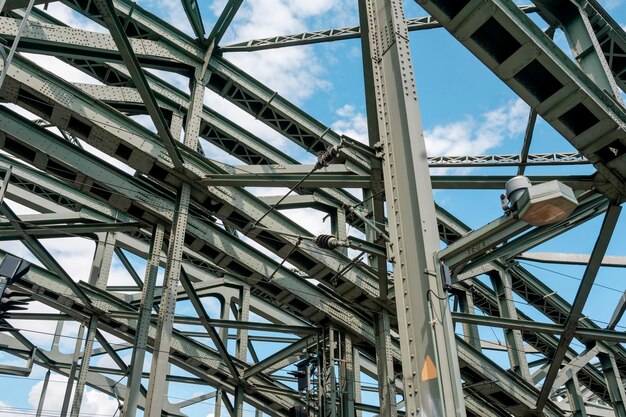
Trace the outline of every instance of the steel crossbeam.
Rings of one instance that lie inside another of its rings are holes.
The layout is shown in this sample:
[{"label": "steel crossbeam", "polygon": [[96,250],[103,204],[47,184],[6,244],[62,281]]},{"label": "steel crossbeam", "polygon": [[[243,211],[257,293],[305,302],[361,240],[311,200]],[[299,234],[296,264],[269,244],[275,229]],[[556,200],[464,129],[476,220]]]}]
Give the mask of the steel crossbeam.
[{"label": "steel crossbeam", "polygon": [[[250,40],[220,47],[220,50],[224,52],[248,52],[268,49],[272,49],[325,42],[330,42],[357,38],[362,34],[359,26],[330,29],[288,35],[276,36],[267,38]],[[424,17],[411,18],[406,20],[406,25],[409,32],[436,28],[440,28],[441,24],[431,16],[422,16]],[[525,13],[532,13],[536,12],[537,8],[531,5],[524,5],[519,8]]]}]

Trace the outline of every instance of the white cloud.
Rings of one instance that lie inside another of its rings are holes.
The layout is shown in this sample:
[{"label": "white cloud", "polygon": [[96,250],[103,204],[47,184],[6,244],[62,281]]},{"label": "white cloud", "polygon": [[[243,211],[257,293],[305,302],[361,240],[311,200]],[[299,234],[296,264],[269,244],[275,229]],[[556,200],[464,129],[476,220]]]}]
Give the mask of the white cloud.
[{"label": "white cloud", "polygon": [[[118,404],[115,399],[103,393],[87,387],[85,390],[81,407],[80,414],[85,416],[92,415],[112,416],[118,408]],[[54,374],[50,379],[44,403],[43,409],[51,415],[60,412],[63,402],[67,380],[64,376]],[[44,382],[40,381],[32,387],[28,395],[28,402],[33,408],[37,408]]]},{"label": "white cloud", "polygon": [[[356,18],[351,11],[346,1],[333,2],[329,0],[312,1],[302,0],[251,0],[244,3],[227,32],[222,44],[280,35],[294,34],[309,30],[322,28]],[[249,53],[236,53],[228,54],[227,58],[271,88],[277,90],[280,94],[297,103],[301,103],[310,97],[317,91],[331,89],[331,83],[324,79],[324,66],[320,58],[311,47],[286,48]],[[219,4],[212,8],[216,16],[222,12],[223,5]]]},{"label": "white cloud", "polygon": [[317,91],[331,89],[332,85],[329,81],[323,79],[324,69],[317,56],[308,48],[284,48],[279,50],[257,52],[246,54],[229,55],[229,59],[245,71],[251,74],[256,78],[291,101],[301,103],[312,96]]},{"label": "white cloud", "polygon": [[367,120],[366,115],[362,112],[357,111],[355,106],[347,104],[337,110],[336,109],[336,114],[339,118],[330,126],[334,131],[360,141],[364,143],[368,143]]},{"label": "white cloud", "polygon": [[104,33],[108,33],[108,29],[101,25],[87,18],[60,2],[51,2],[43,5],[35,6],[43,10],[48,14],[72,27],[78,27],[86,30]]},{"label": "white cloud", "polygon": [[33,54],[31,53],[22,53],[22,56],[34,62],[42,68],[47,71],[58,76],[61,76],[65,81],[73,83],[88,83],[101,85],[103,84],[85,73],[58,59],[53,56]]},{"label": "white cloud", "polygon": [[195,36],[182,6],[182,2],[178,1],[148,0],[138,0],[137,3],[142,7],[147,9],[156,14],[161,18],[173,26],[193,37]]},{"label": "white cloud", "polygon": [[445,124],[439,124],[424,132],[428,156],[453,155],[479,155],[501,144],[503,140],[512,138],[524,131],[528,115],[528,107],[520,98],[495,109],[482,114],[479,118],[471,117]]},{"label": "white cloud", "polygon": [[15,415],[12,413],[16,412],[21,413],[22,410],[17,409],[12,406],[7,402],[3,401],[0,401],[0,417],[12,417]]},{"label": "white cloud", "polygon": [[[498,146],[505,140],[513,138],[524,132],[528,116],[528,107],[520,98],[509,102],[504,105],[484,113],[478,117],[468,116],[462,119],[443,124],[438,124],[424,132],[428,156],[448,155],[452,156],[471,155],[480,155]],[[367,121],[364,114],[351,105],[346,105],[335,111],[338,117],[337,121],[333,123],[332,128],[338,132],[359,140],[365,142],[367,137]]]},{"label": "white cloud", "polygon": [[[238,107],[234,104],[215,93],[207,89],[205,91],[204,104],[213,109],[219,112],[219,114],[273,146],[281,148],[287,144],[287,139],[278,132]],[[214,152],[207,155],[215,157],[220,155]],[[241,163],[238,159],[236,163]]]}]

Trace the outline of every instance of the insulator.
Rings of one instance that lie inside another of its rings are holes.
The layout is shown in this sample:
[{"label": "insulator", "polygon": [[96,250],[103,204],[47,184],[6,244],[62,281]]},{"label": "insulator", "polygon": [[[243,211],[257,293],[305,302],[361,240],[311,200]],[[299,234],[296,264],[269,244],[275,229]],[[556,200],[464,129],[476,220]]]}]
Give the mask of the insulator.
[{"label": "insulator", "polygon": [[338,241],[336,237],[331,235],[320,235],[316,237],[315,242],[318,247],[325,249],[333,249],[337,248],[337,241]]},{"label": "insulator", "polygon": [[318,161],[316,164],[316,169],[320,169],[320,168],[329,166],[333,160],[339,153],[339,148],[335,146],[331,146],[333,147],[328,148],[324,151],[318,154]]}]

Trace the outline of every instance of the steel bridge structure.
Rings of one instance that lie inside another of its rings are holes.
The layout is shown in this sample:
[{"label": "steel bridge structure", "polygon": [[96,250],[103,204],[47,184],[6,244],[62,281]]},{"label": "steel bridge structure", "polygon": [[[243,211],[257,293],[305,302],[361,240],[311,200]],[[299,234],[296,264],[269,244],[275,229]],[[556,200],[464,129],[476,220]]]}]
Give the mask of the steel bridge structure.
[{"label": "steel bridge structure", "polygon": [[[626,255],[606,255],[626,193],[626,33],[595,0],[537,0],[522,7],[509,0],[415,0],[430,16],[406,20],[402,0],[358,0],[359,26],[277,36],[228,45],[222,39],[244,0],[228,0],[214,27],[205,29],[198,0],[179,2],[196,36],[192,38],[130,0],[56,0],[107,32],[68,26],[37,6],[54,0],[0,0],[0,103],[0,190],[0,241],[20,241],[36,260],[24,276],[10,283],[0,305],[0,351],[26,366],[0,365],[0,373],[28,377],[34,368],[46,370],[39,408],[26,415],[53,415],[43,407],[51,373],[68,377],[60,416],[80,417],[87,386],[117,399],[119,416],[188,416],[187,407],[209,403],[212,416],[330,417],[575,416],[626,416],[626,334],[617,327],[626,309],[625,291],[607,327],[581,314],[600,268],[626,268]],[[520,154],[426,157],[409,42],[409,31],[446,30],[531,107]],[[369,144],[337,133],[231,63],[229,54],[344,40],[361,39]],[[503,190],[509,176],[456,174],[454,168],[515,167],[521,176],[529,166],[588,166],[593,175],[528,176],[532,185],[557,180],[573,190],[579,205],[562,221],[533,227],[510,211],[475,231],[435,203],[432,189]],[[210,90],[270,127],[318,160],[307,166],[203,103]],[[44,239],[82,238],[96,246],[88,280],[78,280],[43,244]],[[526,262],[584,265],[575,299],[570,303],[524,266]],[[590,254],[532,251],[536,247],[596,218],[603,219]],[[573,147],[575,152],[533,154],[529,151],[537,118],[541,117]],[[97,80],[92,84],[72,83],[29,60],[24,53],[53,56]],[[308,207],[328,214],[332,235],[314,236],[282,210]],[[34,321],[49,323],[52,344],[36,343],[26,325]],[[240,161],[237,166],[206,157],[201,143],[209,143]],[[73,353],[65,353],[58,347],[71,323],[79,323]],[[147,69],[175,73],[189,81],[189,92],[184,91]],[[127,286],[109,283],[113,262],[121,262],[130,278]],[[172,384],[188,386],[188,397],[177,401],[167,395]],[[572,50],[564,52],[552,39],[556,29],[563,32]],[[502,329],[504,344],[493,343],[484,333],[487,328]],[[257,196],[246,187],[277,187],[276,196]],[[154,132],[133,120],[136,115],[149,115]],[[492,359],[494,351],[506,352],[508,367]],[[14,211],[12,202],[29,208],[28,214]],[[520,310],[518,301],[528,305],[537,315]],[[217,315],[207,310],[210,302],[219,304]],[[11,308],[27,299],[23,312]],[[0,401],[12,394],[4,387]],[[0,250],[0,261],[12,254]],[[16,106],[34,116],[27,119]]]}]

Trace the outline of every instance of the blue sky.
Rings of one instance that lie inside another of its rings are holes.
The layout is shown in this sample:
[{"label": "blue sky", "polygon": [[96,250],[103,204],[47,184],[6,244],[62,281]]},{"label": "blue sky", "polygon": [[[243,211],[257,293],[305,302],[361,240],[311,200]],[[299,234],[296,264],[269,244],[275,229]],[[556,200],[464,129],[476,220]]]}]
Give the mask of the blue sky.
[{"label": "blue sky", "polygon": [[[418,96],[429,154],[462,155],[520,153],[528,109],[514,93],[443,29],[435,29],[410,33]],[[361,56],[359,40],[251,53],[230,53],[225,56],[327,125],[352,137],[365,139],[366,126]],[[222,42],[227,44],[255,38],[358,24],[356,1],[308,0],[244,0],[244,4]],[[473,228],[478,228],[501,215],[498,191],[436,191],[435,200]],[[625,285],[620,269],[602,268],[584,312],[602,326],[609,318]],[[220,109],[229,117],[264,139],[302,161],[311,161],[312,157],[278,134],[208,91],[206,104]],[[571,303],[584,267],[528,263],[524,265]],[[599,217],[535,249],[541,251],[590,253],[602,221]],[[0,378],[2,385],[10,387],[11,396],[0,398],[0,416],[11,415],[1,411],[3,406],[35,408],[43,371],[37,368],[30,379]],[[66,238],[62,243],[54,242],[46,243],[68,268],[74,268],[78,278],[85,279],[90,259],[81,240],[68,245]],[[539,119],[531,148],[532,153],[573,151],[572,147],[543,121]],[[178,1],[140,0],[139,4],[190,33],[182,7]],[[85,415],[112,415],[116,401],[89,389],[85,405]],[[294,219],[318,233],[328,230],[328,222],[322,223],[323,214],[310,210],[290,211]],[[52,3],[50,12],[68,23],[91,30],[103,30],[79,17],[61,5]],[[626,255],[626,220],[621,218],[608,251],[609,255]],[[199,1],[208,32],[226,1]],[[626,25],[626,0],[610,0],[602,2],[621,25]],[[589,167],[567,168],[531,168],[527,174],[591,173]],[[516,168],[484,168],[461,171],[472,175],[515,175]],[[190,417],[212,415],[212,399],[189,408]],[[188,388],[172,383],[170,395],[172,402],[189,396]],[[405,1],[408,18],[427,15],[414,1]],[[62,350],[70,353],[77,328],[68,326]],[[504,341],[502,331],[482,329],[481,338]],[[518,308],[538,320],[546,320],[516,298]],[[234,163],[233,159],[206,145],[209,156]],[[73,81],[94,82],[80,73],[67,70],[68,77]],[[117,262],[114,266],[114,278],[122,282],[128,279]],[[187,83],[179,77],[160,73],[184,90]],[[64,386],[63,380],[50,385],[57,397]],[[506,354],[492,354],[501,365],[507,366]],[[61,65],[50,58],[39,58],[39,62],[49,66]],[[567,47],[563,35],[558,32],[555,39],[560,47]],[[180,304],[180,314],[191,314],[190,305]],[[257,193],[280,195],[284,191],[263,189]],[[50,410],[59,404],[57,399],[46,406]],[[141,276],[142,262],[134,260]],[[24,249],[13,245],[13,250],[24,254]],[[139,117],[139,121],[150,125],[148,119]],[[0,354],[0,360],[11,360],[5,355]],[[259,345],[260,352],[270,349]]]}]

